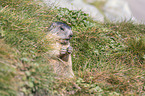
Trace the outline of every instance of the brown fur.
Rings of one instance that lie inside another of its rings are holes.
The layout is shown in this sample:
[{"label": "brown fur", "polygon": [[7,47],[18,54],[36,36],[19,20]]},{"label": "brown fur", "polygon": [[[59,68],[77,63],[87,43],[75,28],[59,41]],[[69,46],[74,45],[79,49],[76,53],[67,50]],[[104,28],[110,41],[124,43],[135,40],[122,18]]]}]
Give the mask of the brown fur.
[{"label": "brown fur", "polygon": [[[73,78],[74,74],[72,68],[72,67],[71,53],[68,52],[68,51],[70,47],[70,43],[66,44],[62,44],[62,42],[66,41],[64,40],[65,41],[61,40],[60,39],[56,34],[50,34],[52,33],[48,34],[47,34],[46,38],[50,38],[50,37],[54,39],[54,43],[51,45],[54,46],[53,50],[50,50],[49,54],[51,58],[49,59],[50,63],[51,67],[52,66],[54,73],[56,73],[57,76],[65,78]],[[62,53],[63,51],[63,55]]]}]

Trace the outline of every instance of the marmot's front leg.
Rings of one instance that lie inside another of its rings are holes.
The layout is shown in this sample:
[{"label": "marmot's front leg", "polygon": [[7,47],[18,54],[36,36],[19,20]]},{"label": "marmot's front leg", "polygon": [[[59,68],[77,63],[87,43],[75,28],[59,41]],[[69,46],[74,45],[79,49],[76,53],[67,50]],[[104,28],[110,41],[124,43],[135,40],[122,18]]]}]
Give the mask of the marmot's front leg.
[{"label": "marmot's front leg", "polygon": [[69,46],[67,49],[67,53],[70,54],[72,53],[73,49],[73,47]]},{"label": "marmot's front leg", "polygon": [[70,46],[68,47],[62,47],[60,51],[60,55],[59,58],[67,62],[69,58],[69,56],[72,52],[73,48]]},{"label": "marmot's front leg", "polygon": [[70,46],[68,47],[62,47],[60,51],[60,55],[69,54],[71,54],[73,50],[74,49]]},{"label": "marmot's front leg", "polygon": [[62,47],[60,50],[60,55],[63,55],[67,53],[67,47]]}]

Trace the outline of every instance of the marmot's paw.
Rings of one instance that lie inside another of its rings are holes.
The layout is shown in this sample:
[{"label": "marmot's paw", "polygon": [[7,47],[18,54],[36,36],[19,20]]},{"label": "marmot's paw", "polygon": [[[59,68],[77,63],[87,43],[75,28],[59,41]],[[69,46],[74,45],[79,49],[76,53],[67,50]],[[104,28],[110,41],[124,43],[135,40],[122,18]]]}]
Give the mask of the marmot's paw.
[{"label": "marmot's paw", "polygon": [[70,55],[72,53],[73,49],[74,48],[70,46],[67,48],[67,51]]},{"label": "marmot's paw", "polygon": [[67,50],[67,48],[63,47],[65,48],[61,48],[60,53],[61,54],[66,54]]}]

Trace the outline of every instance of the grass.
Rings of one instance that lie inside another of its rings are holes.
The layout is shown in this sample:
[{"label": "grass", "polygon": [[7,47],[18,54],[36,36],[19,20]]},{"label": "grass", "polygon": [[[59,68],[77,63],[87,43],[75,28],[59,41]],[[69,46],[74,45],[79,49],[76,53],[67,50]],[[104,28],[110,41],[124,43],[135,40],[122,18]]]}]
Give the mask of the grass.
[{"label": "grass", "polygon": [[[13,52],[14,54],[14,50],[9,47],[8,45],[4,44],[5,43],[1,40],[0,39],[1,44],[0,42],[0,67],[1,65],[0,72],[0,94],[3,94],[4,96],[11,95],[9,94],[14,95],[16,94],[15,90],[16,92],[16,83],[12,82],[14,81],[14,76],[15,78],[16,71],[13,65],[12,64],[16,63],[13,61],[14,59],[12,55]],[[7,93],[6,91],[7,89]]]},{"label": "grass", "polygon": [[[92,21],[88,15],[80,11],[71,11],[67,9],[63,8],[62,9],[50,8],[41,2],[37,1],[21,0],[0,0],[0,41],[0,67],[0,88],[0,95],[5,96],[12,95],[10,96],[23,95],[21,94],[36,96],[41,95],[45,96],[52,95],[66,95],[81,96],[90,95],[113,96],[120,96],[127,95],[132,96],[141,95],[145,95],[145,30],[145,25],[139,24],[135,24],[131,22],[112,23],[110,22],[101,23]],[[72,55],[73,64],[73,68],[75,75],[75,79],[65,80],[55,80],[51,71],[49,67],[48,57],[49,57],[46,53],[54,47],[51,44],[52,40],[44,40],[45,35],[49,26],[53,21],[60,21],[65,23],[71,26],[74,33],[74,37],[71,41],[74,51]]]},{"label": "grass", "polygon": [[[46,14],[52,13],[51,14],[51,16],[53,15],[53,12],[51,13],[51,9],[49,12],[49,8],[45,8],[40,5],[36,4],[36,2],[31,1],[27,0],[23,1],[17,0],[13,1],[15,0],[10,1],[2,0],[0,4],[3,4],[1,5],[0,14],[0,22],[1,26],[0,30],[4,44],[9,45],[9,46],[14,48],[15,52],[11,54],[14,55],[14,61],[12,58],[12,62],[15,61],[14,66],[15,69],[17,74],[16,75],[13,82],[19,81],[18,86],[16,91],[13,91],[18,95],[22,93],[26,95],[34,94],[38,94],[38,93],[42,94],[46,92],[49,93],[48,91],[50,87],[51,83],[46,80],[50,79],[49,81],[51,81],[51,73],[49,71],[48,60],[44,58],[46,57],[44,52],[46,52],[46,50],[51,49],[48,42],[45,42],[48,45],[44,44],[45,40],[41,40],[44,38],[45,32],[47,29],[50,23],[49,22],[54,18],[49,15]],[[5,48],[7,52],[7,46],[3,46],[5,47],[1,50],[1,54],[5,53]],[[8,91],[5,93],[10,95],[12,94]],[[0,93],[1,96],[5,95],[4,93]],[[11,66],[13,63],[7,64],[6,62],[6,64]],[[11,53],[8,52],[10,55]],[[6,57],[1,56],[4,58]],[[11,85],[8,86],[12,87]]]},{"label": "grass", "polygon": [[[99,86],[103,91],[99,94],[105,95],[112,94],[111,92],[117,92],[117,94],[121,95],[139,95],[144,94],[144,76],[145,70],[144,72],[145,64],[144,55],[145,51],[144,34],[144,25],[136,25],[130,22],[121,22],[123,23],[113,24],[109,23],[96,25],[97,26],[85,29],[81,29],[79,30],[84,30],[84,32],[79,31],[72,42],[73,46],[75,50],[73,58],[73,65],[74,63],[73,69],[80,72],[78,76],[84,79],[85,84],[89,84],[90,86],[91,87],[86,87],[92,89],[91,85]],[[85,92],[88,93],[89,95],[89,92]],[[107,92],[109,91],[110,93]]]}]

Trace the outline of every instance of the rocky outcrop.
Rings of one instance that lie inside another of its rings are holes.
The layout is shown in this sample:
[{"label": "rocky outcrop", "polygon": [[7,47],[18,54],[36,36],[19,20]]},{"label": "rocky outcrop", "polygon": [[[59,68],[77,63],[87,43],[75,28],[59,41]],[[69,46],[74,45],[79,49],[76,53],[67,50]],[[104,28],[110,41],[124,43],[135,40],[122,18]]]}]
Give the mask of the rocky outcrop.
[{"label": "rocky outcrop", "polygon": [[109,19],[109,20],[114,22],[118,21],[122,22],[120,21],[128,20],[126,21],[131,20],[135,20],[135,18],[133,17],[127,2],[126,0],[108,0],[106,4],[105,5],[103,11],[104,9],[104,13],[107,19]]}]

